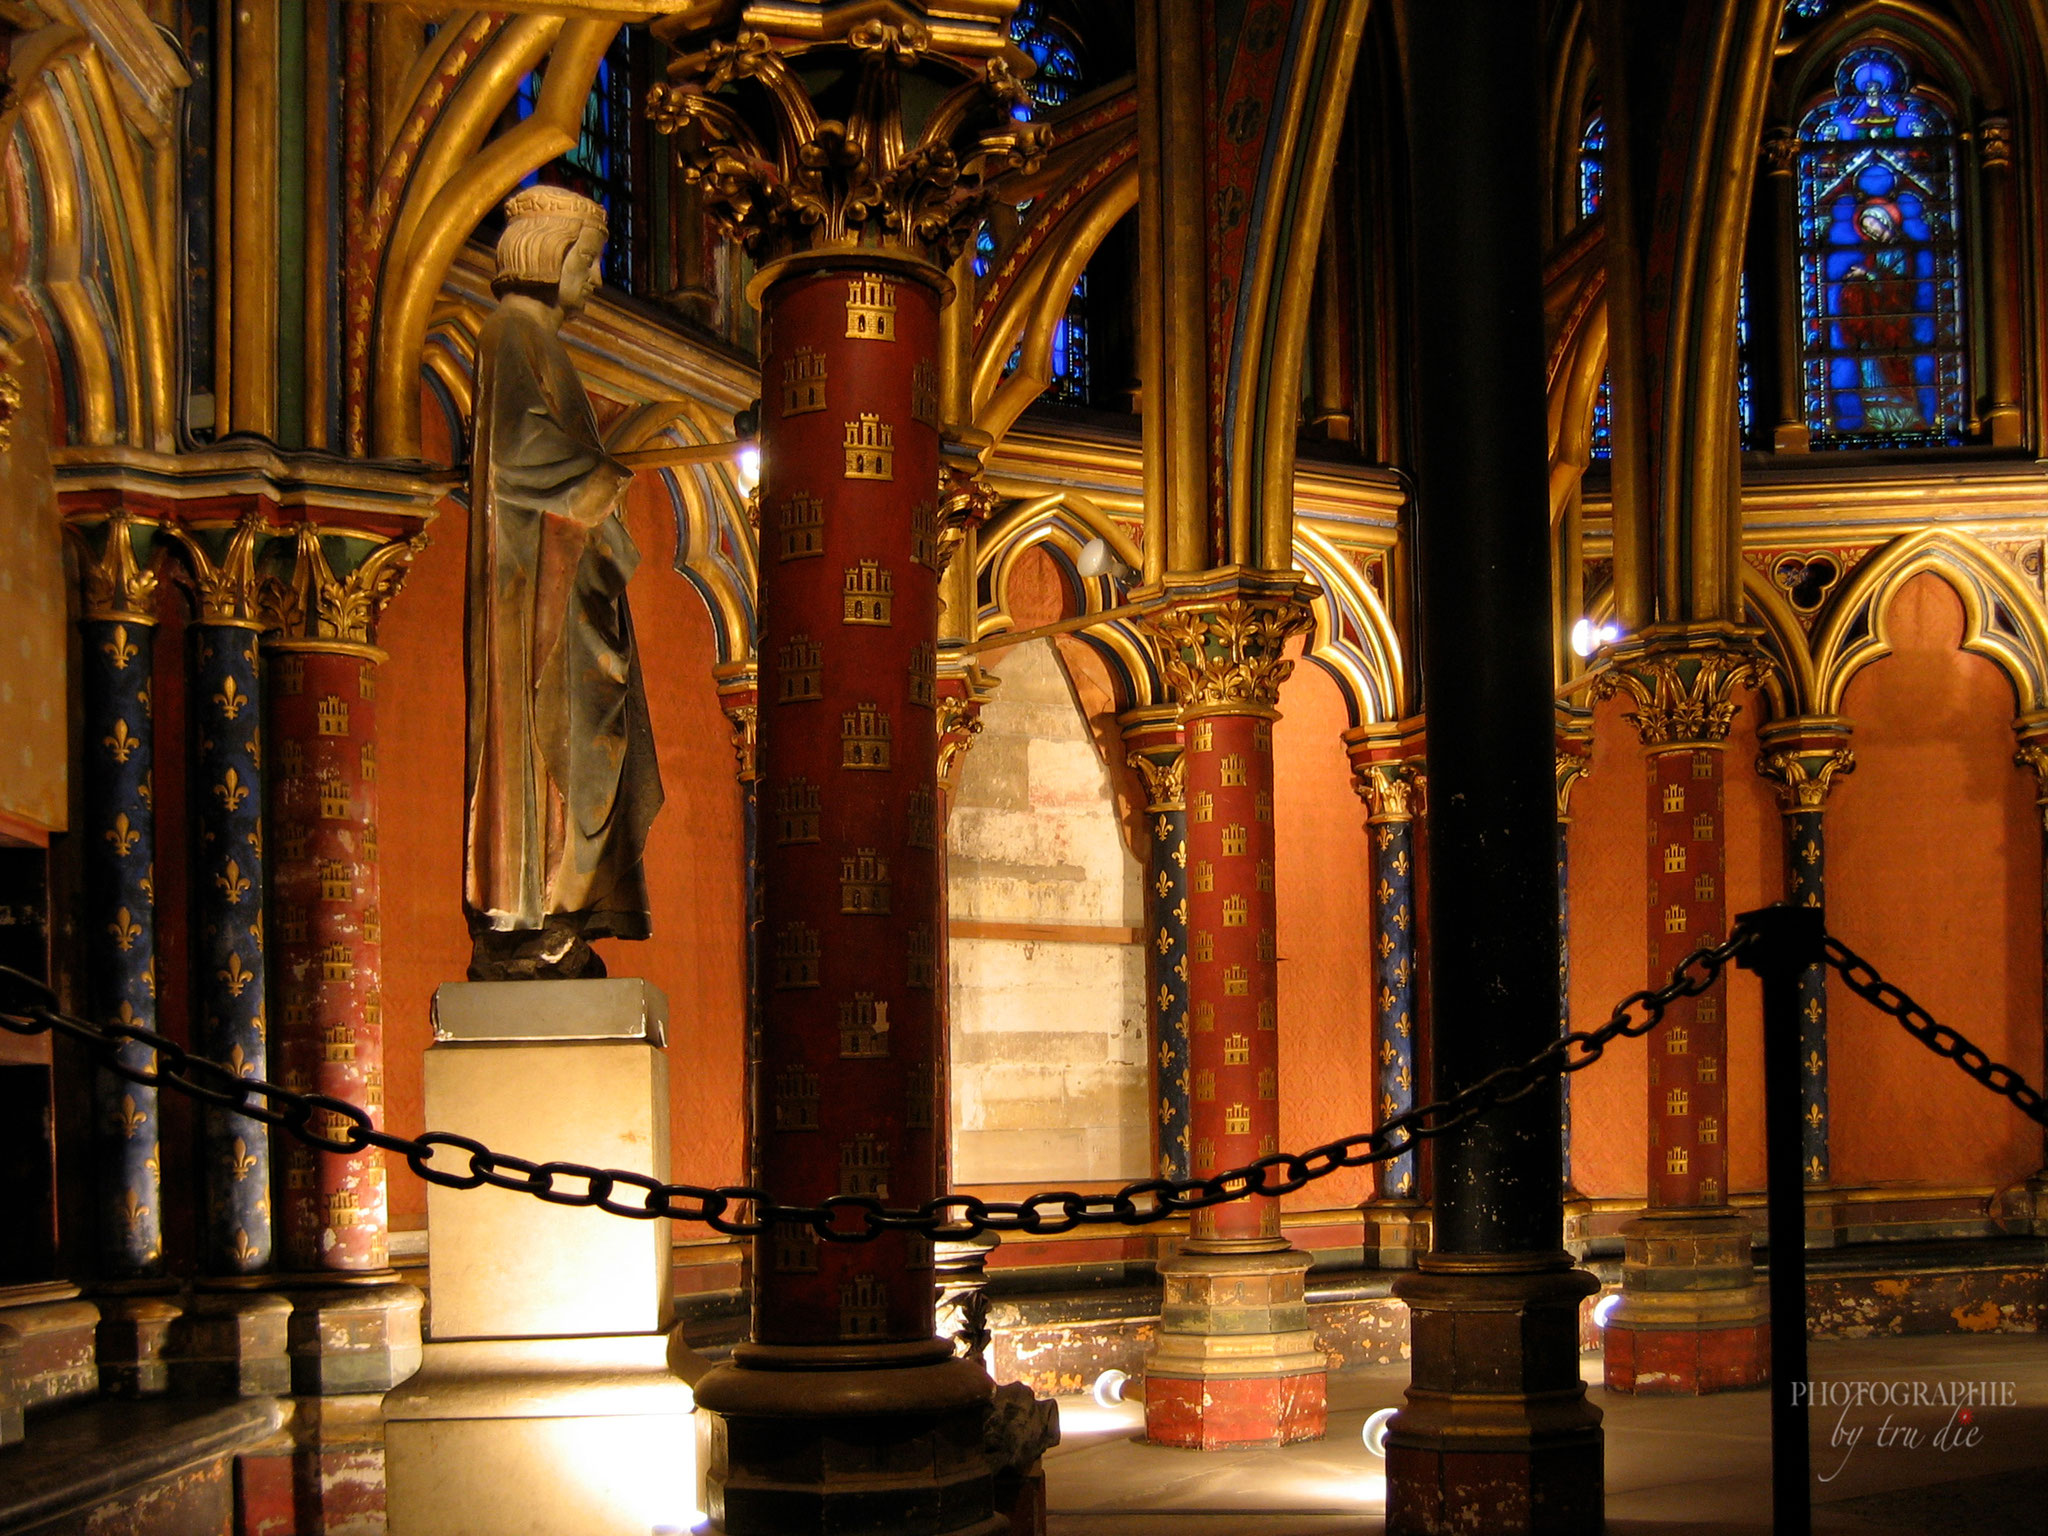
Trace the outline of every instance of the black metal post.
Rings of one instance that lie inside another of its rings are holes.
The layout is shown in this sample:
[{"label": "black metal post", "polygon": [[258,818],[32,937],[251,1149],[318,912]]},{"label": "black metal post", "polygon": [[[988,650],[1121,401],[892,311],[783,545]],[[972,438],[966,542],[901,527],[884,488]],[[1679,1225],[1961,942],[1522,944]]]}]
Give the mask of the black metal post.
[{"label": "black metal post", "polygon": [[1804,1192],[1801,1097],[1801,981],[1809,968],[1822,962],[1825,927],[1823,909],[1783,904],[1739,915],[1738,924],[1755,932],[1758,941],[1740,955],[1739,964],[1760,976],[1763,989],[1763,1040],[1768,1220],[1773,1511],[1775,1536],[1808,1536],[1810,1529],[1810,1471]]}]

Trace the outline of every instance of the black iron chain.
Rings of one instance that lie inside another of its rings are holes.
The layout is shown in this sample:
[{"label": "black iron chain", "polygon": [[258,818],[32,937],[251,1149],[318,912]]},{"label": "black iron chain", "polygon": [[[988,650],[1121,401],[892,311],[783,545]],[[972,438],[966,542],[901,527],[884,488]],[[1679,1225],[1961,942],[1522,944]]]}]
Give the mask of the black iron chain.
[{"label": "black iron chain", "polygon": [[1892,1019],[1932,1052],[1954,1062],[1972,1080],[2013,1105],[2036,1122],[2048,1126],[2048,1102],[2015,1068],[1993,1060],[1967,1037],[1933,1019],[1912,997],[1877,973],[1870,963],[1830,934],[1824,938],[1825,960],[1852,992]]},{"label": "black iron chain", "polygon": [[[989,1231],[1054,1235],[1087,1225],[1141,1225],[1255,1195],[1284,1196],[1330,1174],[1395,1158],[1565,1074],[1598,1062],[1608,1043],[1654,1030],[1672,1003],[1704,993],[1755,937],[1740,928],[1719,946],[1700,948],[1679,964],[1666,986],[1631,993],[1597,1030],[1565,1033],[1524,1064],[1498,1070],[1445,1100],[1411,1109],[1376,1128],[1295,1154],[1277,1153],[1203,1179],[1142,1179],[1106,1195],[1051,1190],[1014,1203],[948,1193],[914,1208],[889,1208],[877,1197],[840,1195],[806,1206],[783,1205],[758,1187],[666,1184],[647,1174],[560,1161],[539,1163],[493,1151],[474,1139],[442,1131],[407,1138],[377,1128],[367,1110],[346,1100],[298,1091],[232,1071],[144,1028],[119,1023],[97,1024],[56,1010],[54,992],[25,973],[0,966],[0,976],[40,1000],[21,1012],[0,1012],[0,1026],[21,1035],[54,1031],[85,1042],[105,1068],[142,1085],[168,1088],[223,1110],[276,1127],[318,1151],[347,1156],[372,1148],[396,1154],[426,1181],[456,1190],[488,1186],[627,1217],[701,1223],[730,1236],[754,1236],[778,1224],[806,1225],[827,1241],[859,1244],[894,1230],[953,1240]],[[131,1043],[155,1053],[154,1069],[130,1066],[119,1053]],[[459,1171],[442,1157],[445,1152],[467,1160]]]},{"label": "black iron chain", "polygon": [[[1755,931],[1739,925],[1723,944],[1696,950],[1680,963],[1665,986],[1633,993],[1595,1030],[1564,1033],[1525,1063],[1496,1071],[1447,1099],[1411,1109],[1376,1128],[1296,1153],[1278,1153],[1202,1179],[1142,1179],[1106,1195],[1051,1190],[1014,1203],[948,1193],[914,1208],[890,1208],[874,1196],[831,1196],[814,1205],[784,1205],[760,1188],[663,1183],[652,1175],[561,1161],[539,1163],[492,1150],[472,1138],[440,1131],[407,1138],[377,1128],[368,1110],[345,1100],[290,1090],[192,1054],[172,1040],[132,1024],[98,1024],[58,1011],[50,988],[22,972],[0,966],[0,976],[38,1000],[21,1012],[0,1012],[0,1026],[18,1034],[61,1033],[86,1043],[106,1069],[143,1085],[161,1087],[280,1129],[318,1151],[347,1156],[373,1148],[399,1155],[423,1180],[449,1188],[495,1187],[567,1206],[596,1208],[620,1216],[701,1223],[730,1236],[754,1236],[780,1223],[808,1227],[828,1241],[860,1244],[893,1230],[955,1240],[986,1231],[1055,1234],[1090,1225],[1141,1225],[1243,1198],[1286,1195],[1332,1173],[1394,1159],[1559,1076],[1592,1066],[1612,1041],[1649,1034],[1674,1002],[1705,993],[1730,963],[1759,941]],[[1848,947],[1829,935],[1823,956],[1851,991],[1893,1019],[1924,1045],[2036,1121],[2048,1125],[2048,1103],[2015,1069],[1992,1060],[1967,1038],[1937,1021]],[[120,1054],[130,1044],[154,1053],[154,1069],[129,1065]],[[467,1160],[460,1169],[436,1161],[444,1153]]]}]

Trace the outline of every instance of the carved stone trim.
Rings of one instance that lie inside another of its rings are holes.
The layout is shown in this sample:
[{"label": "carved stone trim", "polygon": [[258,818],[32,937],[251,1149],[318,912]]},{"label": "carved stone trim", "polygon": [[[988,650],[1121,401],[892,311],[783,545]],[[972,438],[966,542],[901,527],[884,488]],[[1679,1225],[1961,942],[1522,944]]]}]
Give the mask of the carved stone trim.
[{"label": "carved stone trim", "polygon": [[1855,766],[1854,754],[1845,744],[1824,742],[1791,742],[1779,747],[1767,741],[1755,764],[1760,775],[1774,782],[1782,810],[1787,814],[1825,810],[1835,775],[1851,773]]}]

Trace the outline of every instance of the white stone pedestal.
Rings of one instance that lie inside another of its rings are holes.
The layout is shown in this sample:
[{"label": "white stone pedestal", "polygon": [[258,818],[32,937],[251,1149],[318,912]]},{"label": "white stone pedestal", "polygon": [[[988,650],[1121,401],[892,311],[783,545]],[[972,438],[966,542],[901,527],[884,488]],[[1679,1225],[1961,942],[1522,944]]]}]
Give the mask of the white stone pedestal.
[{"label": "white stone pedestal", "polygon": [[[628,1536],[687,1529],[695,1519],[694,1427],[690,1389],[667,1369],[671,1237],[666,1220],[639,1221],[488,1188],[453,1190],[429,1186],[429,1338],[421,1371],[384,1401],[390,1536],[505,1536],[565,1532]],[[435,1042],[425,1062],[425,1122],[521,1157],[669,1176],[666,1003],[659,991],[636,979],[447,984],[435,996]]]}]

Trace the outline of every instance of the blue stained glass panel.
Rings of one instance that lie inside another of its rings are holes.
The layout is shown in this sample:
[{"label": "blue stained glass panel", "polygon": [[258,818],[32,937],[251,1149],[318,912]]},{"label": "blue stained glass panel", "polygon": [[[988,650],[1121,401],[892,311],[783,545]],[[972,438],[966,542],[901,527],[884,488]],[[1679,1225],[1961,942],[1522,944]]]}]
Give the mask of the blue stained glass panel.
[{"label": "blue stained glass panel", "polygon": [[1580,141],[1578,160],[1578,210],[1581,218],[1590,218],[1599,212],[1602,200],[1605,138],[1604,115],[1597,111],[1587,122]]},{"label": "blue stained glass panel", "polygon": [[1867,45],[1846,52],[1836,70],[1834,95],[1815,106],[1801,123],[1798,187],[1802,386],[1805,412],[1815,447],[1895,447],[1961,443],[1968,423],[1954,130],[1946,111],[1916,85],[1904,57],[1887,47]]},{"label": "blue stained glass panel", "polygon": [[[1083,90],[1084,73],[1073,38],[1064,26],[1045,15],[1041,0],[1021,0],[1011,20],[1011,38],[1021,50],[1033,59],[1037,70],[1024,84],[1033,106],[1040,110],[1055,109]],[[1029,115],[1019,108],[1018,117]]]},{"label": "blue stained glass panel", "polygon": [[1611,387],[1611,373],[1604,373],[1595,397],[1591,444],[1591,458],[1600,461],[1611,461],[1613,454]]}]

